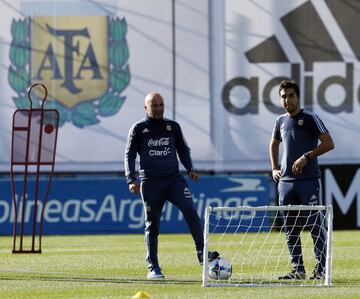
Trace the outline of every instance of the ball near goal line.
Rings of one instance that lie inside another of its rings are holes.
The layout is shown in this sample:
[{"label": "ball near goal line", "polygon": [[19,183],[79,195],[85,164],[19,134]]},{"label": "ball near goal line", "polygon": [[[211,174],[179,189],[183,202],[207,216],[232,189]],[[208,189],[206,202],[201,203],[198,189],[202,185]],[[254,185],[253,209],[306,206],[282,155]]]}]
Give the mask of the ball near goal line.
[{"label": "ball near goal line", "polygon": [[230,278],[232,273],[232,267],[231,262],[227,259],[222,257],[218,257],[216,260],[209,262],[208,273],[209,273],[209,277],[210,279],[219,280],[226,280]]},{"label": "ball near goal line", "polygon": [[[206,255],[210,247],[219,251],[226,264],[223,268],[232,270],[227,274],[221,271],[215,261],[209,263],[205,261],[203,265],[203,286],[313,286],[331,286],[332,238],[332,223],[333,217],[332,206],[306,206],[294,205],[292,206],[267,206],[255,207],[249,206],[227,207],[207,207],[205,214],[204,239],[204,251]],[[306,273],[292,279],[285,279],[281,277],[294,270],[294,258],[303,261]],[[312,273],[318,269],[320,264],[324,275],[314,278]],[[294,246],[288,246],[289,236],[295,235],[297,240]],[[300,252],[296,257],[295,253]]]}]

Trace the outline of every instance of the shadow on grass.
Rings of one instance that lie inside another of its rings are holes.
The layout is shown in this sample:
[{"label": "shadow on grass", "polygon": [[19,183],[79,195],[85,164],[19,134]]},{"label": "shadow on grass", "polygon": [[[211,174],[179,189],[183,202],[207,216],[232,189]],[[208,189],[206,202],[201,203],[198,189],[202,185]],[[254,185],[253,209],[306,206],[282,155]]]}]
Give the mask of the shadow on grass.
[{"label": "shadow on grass", "polygon": [[337,279],[332,282],[333,285],[336,286],[356,286],[356,285],[360,286],[360,278],[349,278],[347,279]]},{"label": "shadow on grass", "polygon": [[[164,285],[168,284],[175,285],[201,285],[201,280],[183,279],[174,279],[168,278],[160,280],[148,280],[144,278],[139,278],[126,276],[122,277],[96,277],[92,276],[70,275],[61,274],[43,273],[42,274],[14,272],[0,274],[0,281],[50,281],[64,281],[68,282],[91,283],[100,283],[123,284],[160,284]],[[339,286],[339,287],[354,286],[360,286],[360,278],[340,279],[333,280],[331,285],[334,287]],[[263,284],[264,287],[271,285],[276,285],[280,283],[274,281],[267,284]],[[312,287],[311,286],[317,287],[314,283],[305,283],[302,286]],[[283,286],[292,286],[293,284],[289,282],[288,284],[285,283],[279,284]],[[241,285],[245,286],[248,284],[243,281]],[[249,280],[249,286],[251,283]]]},{"label": "shadow on grass", "polygon": [[51,275],[52,274],[36,275],[32,274],[28,275],[20,274],[22,275],[14,275],[14,273],[10,274],[4,274],[0,275],[0,281],[18,281],[22,280],[27,281],[58,281],[77,282],[81,282],[88,283],[86,282],[97,283],[103,283],[126,284],[137,284],[141,283],[152,284],[167,284],[190,285],[188,284],[197,285],[201,285],[201,280],[177,279],[148,280],[140,278],[128,277],[105,278],[99,277],[72,276],[71,275],[67,276]]}]

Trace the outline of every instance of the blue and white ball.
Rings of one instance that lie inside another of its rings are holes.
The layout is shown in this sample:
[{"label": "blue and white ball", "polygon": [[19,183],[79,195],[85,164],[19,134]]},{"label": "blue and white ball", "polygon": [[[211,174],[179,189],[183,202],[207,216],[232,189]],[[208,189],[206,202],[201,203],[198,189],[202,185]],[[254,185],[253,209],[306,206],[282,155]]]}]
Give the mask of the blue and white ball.
[{"label": "blue and white ball", "polygon": [[209,263],[209,268],[208,272],[209,276],[210,279],[219,280],[226,280],[230,278],[232,273],[232,265],[230,261],[225,258],[221,257],[220,257],[215,260]]}]

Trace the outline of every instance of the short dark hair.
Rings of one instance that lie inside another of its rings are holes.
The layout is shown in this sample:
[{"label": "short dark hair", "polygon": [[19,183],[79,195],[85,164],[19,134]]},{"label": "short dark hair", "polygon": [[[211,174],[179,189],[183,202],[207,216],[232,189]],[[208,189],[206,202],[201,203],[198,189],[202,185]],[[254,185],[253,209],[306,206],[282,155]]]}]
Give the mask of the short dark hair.
[{"label": "short dark hair", "polygon": [[300,91],[298,83],[294,80],[282,80],[279,87],[279,95],[281,91],[281,90],[291,88],[293,88],[295,92],[298,97],[300,96]]}]

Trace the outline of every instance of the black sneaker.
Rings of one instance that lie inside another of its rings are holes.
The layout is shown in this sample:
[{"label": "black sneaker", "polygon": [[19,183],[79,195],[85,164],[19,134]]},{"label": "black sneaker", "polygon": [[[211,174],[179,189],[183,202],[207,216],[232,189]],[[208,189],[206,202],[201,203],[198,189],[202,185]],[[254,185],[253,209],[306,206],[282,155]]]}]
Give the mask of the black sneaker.
[{"label": "black sneaker", "polygon": [[312,276],[309,278],[312,280],[324,279],[325,278],[324,267],[323,268],[319,262],[318,261],[312,273]]},{"label": "black sneaker", "polygon": [[306,273],[302,271],[298,271],[294,270],[293,271],[283,276],[278,277],[279,280],[305,280],[306,278]]},{"label": "black sneaker", "polygon": [[313,271],[312,276],[311,275],[310,280],[318,280],[323,279],[325,278],[325,274],[323,272]]},{"label": "black sneaker", "polygon": [[[218,258],[219,257],[219,253],[216,251],[208,251],[208,262],[210,262]],[[201,266],[203,263],[203,251],[201,250],[202,251],[198,251],[197,254],[198,260]]]}]

